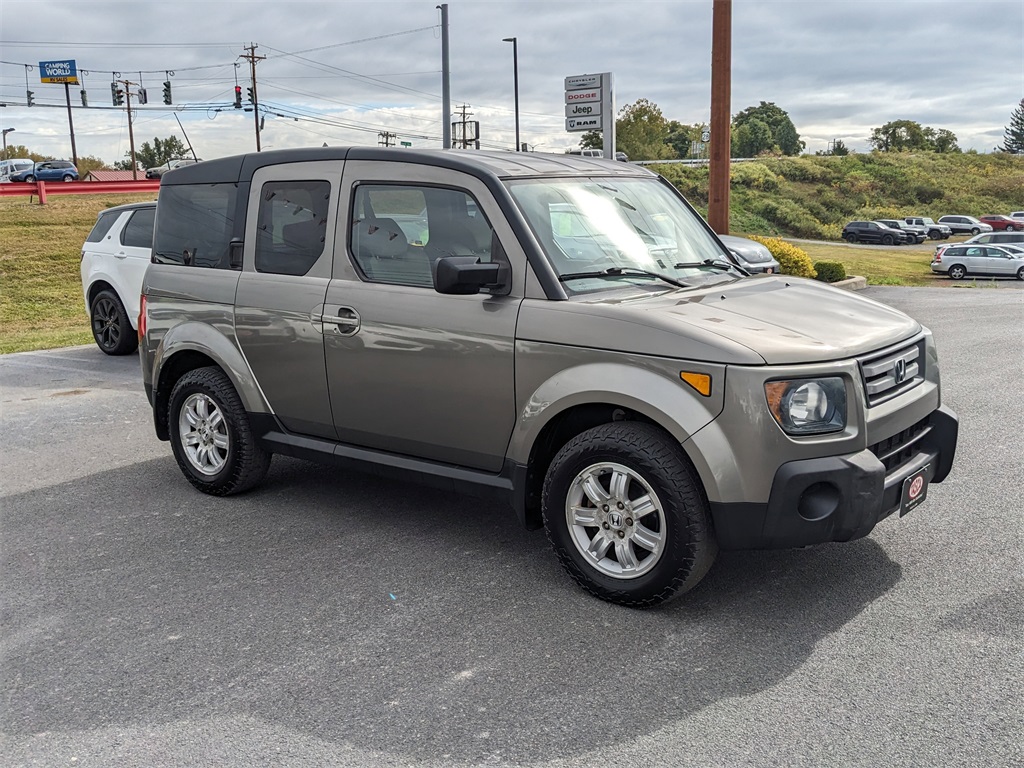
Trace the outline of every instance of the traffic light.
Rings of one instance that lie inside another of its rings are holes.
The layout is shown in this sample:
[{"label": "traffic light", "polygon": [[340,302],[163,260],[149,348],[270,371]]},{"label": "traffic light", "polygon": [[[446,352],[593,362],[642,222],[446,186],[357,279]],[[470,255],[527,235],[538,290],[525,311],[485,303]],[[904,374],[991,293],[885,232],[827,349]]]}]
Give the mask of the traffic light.
[{"label": "traffic light", "polygon": [[80,90],[81,103],[83,107],[88,107],[88,103],[87,94],[86,90],[84,88]]},{"label": "traffic light", "polygon": [[172,105],[172,95],[171,84],[169,80],[163,82],[163,103],[166,105]]},{"label": "traffic light", "polygon": [[234,88],[234,109],[242,109],[242,102],[241,87],[237,85]]},{"label": "traffic light", "polygon": [[254,92],[253,88],[251,86],[247,88],[247,98],[250,103],[255,103]]},{"label": "traffic light", "polygon": [[30,90],[26,90],[27,98],[27,106],[30,107],[34,106],[34,92]]},{"label": "traffic light", "polygon": [[117,80],[111,83],[112,104],[115,106],[120,106],[124,104],[124,92]]},{"label": "traffic light", "polygon": [[148,97],[147,92],[145,88],[140,87],[137,94],[138,102],[140,105],[148,103]]}]

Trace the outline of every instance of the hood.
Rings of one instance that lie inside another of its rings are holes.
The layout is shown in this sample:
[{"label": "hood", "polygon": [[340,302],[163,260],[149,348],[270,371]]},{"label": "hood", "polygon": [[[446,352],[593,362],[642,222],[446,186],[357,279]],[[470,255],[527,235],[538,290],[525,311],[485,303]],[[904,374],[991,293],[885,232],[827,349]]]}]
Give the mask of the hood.
[{"label": "hood", "polygon": [[798,364],[842,359],[865,354],[914,336],[922,329],[919,323],[895,309],[853,293],[811,280],[782,276],[757,276],[697,290],[681,290],[639,297],[635,294],[583,298],[560,302],[531,302],[520,315],[519,338],[653,355],[735,364]]}]

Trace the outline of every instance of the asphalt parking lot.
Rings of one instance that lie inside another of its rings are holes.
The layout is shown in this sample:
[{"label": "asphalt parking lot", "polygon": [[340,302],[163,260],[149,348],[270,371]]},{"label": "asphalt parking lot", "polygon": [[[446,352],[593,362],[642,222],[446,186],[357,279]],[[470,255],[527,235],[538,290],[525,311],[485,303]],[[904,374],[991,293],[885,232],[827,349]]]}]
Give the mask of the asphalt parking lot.
[{"label": "asphalt parking lot", "polygon": [[958,458],[948,482],[930,487],[927,502],[903,519],[884,521],[866,540],[794,551],[724,554],[697,590],[660,609],[636,612],[583,595],[561,571],[542,533],[519,530],[513,512],[471,499],[276,457],[268,481],[256,492],[226,500],[202,496],[182,478],[167,445],[155,439],[135,357],[114,359],[87,347],[0,357],[0,598],[0,673],[2,680],[0,763],[6,766],[310,765],[923,766],[1024,765],[1024,528],[1019,486],[1024,452],[1024,295],[1021,291],[871,288],[863,294],[903,309],[932,328],[939,346],[945,400],[962,418]]}]

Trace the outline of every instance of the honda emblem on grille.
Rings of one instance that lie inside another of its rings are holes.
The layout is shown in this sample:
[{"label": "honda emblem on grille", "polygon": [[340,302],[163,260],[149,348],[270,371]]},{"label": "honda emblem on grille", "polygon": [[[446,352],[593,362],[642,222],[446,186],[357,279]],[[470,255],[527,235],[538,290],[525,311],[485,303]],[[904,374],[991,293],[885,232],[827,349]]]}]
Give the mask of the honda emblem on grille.
[{"label": "honda emblem on grille", "polygon": [[896,360],[893,370],[895,382],[897,384],[903,383],[906,378],[906,361],[902,358]]}]

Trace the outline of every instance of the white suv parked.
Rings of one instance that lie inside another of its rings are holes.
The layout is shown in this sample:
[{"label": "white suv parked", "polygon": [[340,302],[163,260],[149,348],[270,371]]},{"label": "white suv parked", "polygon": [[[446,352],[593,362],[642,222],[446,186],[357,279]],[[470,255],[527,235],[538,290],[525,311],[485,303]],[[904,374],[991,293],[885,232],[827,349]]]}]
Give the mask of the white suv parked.
[{"label": "white suv parked", "polygon": [[110,355],[124,355],[134,353],[138,347],[137,322],[143,278],[151,260],[156,201],[117,206],[101,212],[82,249],[81,276],[86,307],[95,341],[103,352]]}]

